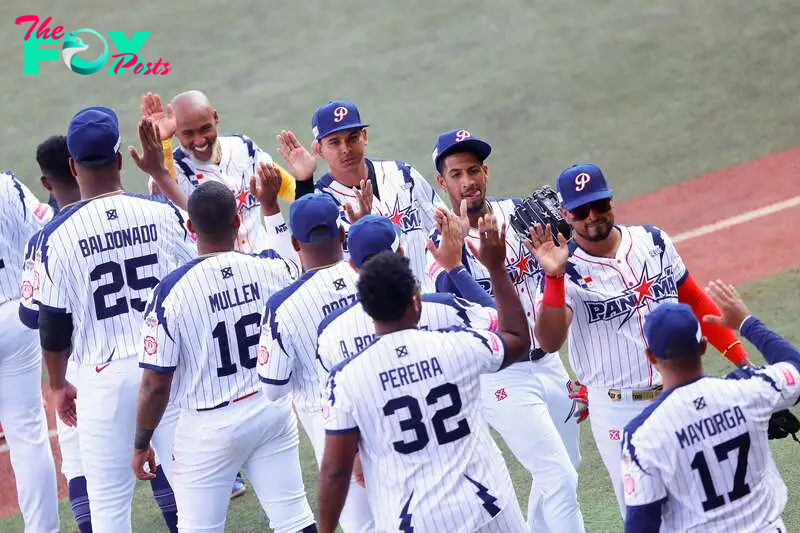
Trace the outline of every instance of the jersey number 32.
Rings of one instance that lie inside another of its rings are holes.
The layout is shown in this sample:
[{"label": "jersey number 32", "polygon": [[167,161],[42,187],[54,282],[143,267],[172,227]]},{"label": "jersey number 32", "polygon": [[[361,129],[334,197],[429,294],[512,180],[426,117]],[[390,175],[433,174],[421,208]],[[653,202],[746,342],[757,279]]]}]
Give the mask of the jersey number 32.
[{"label": "jersey number 32", "polygon": [[[470,429],[467,421],[464,417],[457,421],[452,429],[447,428],[448,421],[452,424],[451,419],[461,413],[462,403],[457,385],[448,382],[433,388],[425,397],[426,404],[430,406],[437,405],[446,398],[449,398],[449,404],[437,410],[432,416],[430,421],[435,433],[436,441],[441,445],[456,441],[470,434]],[[389,400],[383,407],[384,416],[390,416],[402,410],[407,412],[408,417],[399,420],[399,426],[402,432],[410,432],[414,434],[412,440],[401,440],[393,442],[393,446],[396,451],[403,454],[409,454],[422,450],[430,441],[429,433],[423,418],[423,413],[418,400],[409,394]]]}]

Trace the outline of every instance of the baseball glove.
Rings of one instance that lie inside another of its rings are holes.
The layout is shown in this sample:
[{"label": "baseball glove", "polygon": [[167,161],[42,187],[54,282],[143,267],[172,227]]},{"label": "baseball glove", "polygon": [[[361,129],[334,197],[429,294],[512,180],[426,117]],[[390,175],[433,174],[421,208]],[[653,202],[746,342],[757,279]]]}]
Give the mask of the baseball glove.
[{"label": "baseball glove", "polygon": [[800,421],[788,410],[784,410],[773,413],[769,421],[768,428],[768,439],[784,439],[790,434],[795,441],[800,442],[796,435],[800,430]]},{"label": "baseball glove", "polygon": [[571,237],[571,228],[561,215],[559,202],[557,193],[548,186],[540,186],[518,204],[510,218],[510,224],[513,229],[520,239],[530,239],[529,227],[539,224],[543,227],[550,223],[555,244],[558,245],[557,234],[561,233],[568,241]]}]

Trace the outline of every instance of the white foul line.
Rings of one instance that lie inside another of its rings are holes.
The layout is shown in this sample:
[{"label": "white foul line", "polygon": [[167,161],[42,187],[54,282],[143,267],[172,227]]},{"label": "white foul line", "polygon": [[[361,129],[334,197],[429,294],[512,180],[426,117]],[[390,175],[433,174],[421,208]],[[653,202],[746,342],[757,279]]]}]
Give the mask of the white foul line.
[{"label": "white foul line", "polygon": [[[8,452],[9,450],[8,444],[5,441],[0,447],[0,454]],[[51,429],[50,431],[49,429],[49,438],[51,439],[57,437],[57,432],[55,429]]]},{"label": "white foul line", "polygon": [[786,200],[775,203],[731,217],[684,232],[677,235],[672,238],[674,243],[679,243],[724,229],[787,209],[800,205],[800,196],[796,196]]}]

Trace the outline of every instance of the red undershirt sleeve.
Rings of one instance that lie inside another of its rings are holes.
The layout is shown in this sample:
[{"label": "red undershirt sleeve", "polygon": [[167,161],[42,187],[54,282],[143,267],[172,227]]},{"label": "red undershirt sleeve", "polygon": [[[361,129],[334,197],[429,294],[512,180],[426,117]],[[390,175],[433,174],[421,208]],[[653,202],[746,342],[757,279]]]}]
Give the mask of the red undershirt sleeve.
[{"label": "red undershirt sleeve", "polygon": [[703,322],[703,316],[708,315],[720,315],[720,310],[710,298],[698,285],[688,272],[685,278],[678,286],[678,297],[679,301],[690,305],[701,324],[701,331],[711,344],[726,358],[738,366],[747,358],[747,354],[741,342],[732,330],[713,324]]}]

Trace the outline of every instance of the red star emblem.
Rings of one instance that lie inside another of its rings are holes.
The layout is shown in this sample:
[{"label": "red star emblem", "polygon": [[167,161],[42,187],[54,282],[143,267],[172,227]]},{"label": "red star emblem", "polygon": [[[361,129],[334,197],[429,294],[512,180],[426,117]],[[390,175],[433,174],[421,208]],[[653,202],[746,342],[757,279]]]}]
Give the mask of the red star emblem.
[{"label": "red star emblem", "polygon": [[517,259],[512,265],[518,272],[521,277],[527,274],[531,274],[531,270],[529,264],[531,258],[528,254],[524,254]]},{"label": "red star emblem", "polygon": [[247,202],[250,195],[249,191],[245,190],[243,190],[243,191],[236,195],[237,209],[238,210],[242,208],[246,203]]},{"label": "red star emblem", "polygon": [[397,202],[392,212],[387,216],[391,221],[394,225],[399,226],[401,221],[403,217],[406,213],[406,210],[400,210]]},{"label": "red star emblem", "polygon": [[630,289],[633,292],[638,293],[637,306],[643,302],[647,298],[654,299],[651,289],[651,287],[658,276],[652,279],[648,278],[646,264],[638,284]]}]

